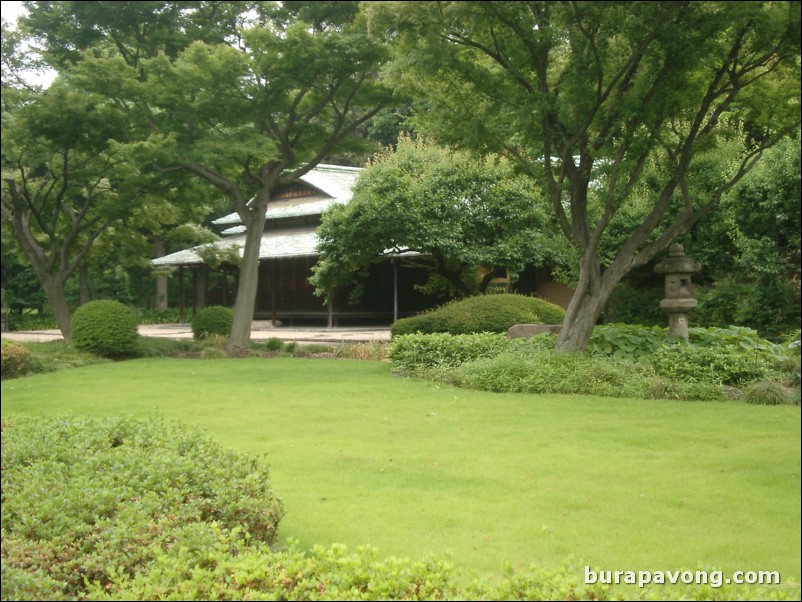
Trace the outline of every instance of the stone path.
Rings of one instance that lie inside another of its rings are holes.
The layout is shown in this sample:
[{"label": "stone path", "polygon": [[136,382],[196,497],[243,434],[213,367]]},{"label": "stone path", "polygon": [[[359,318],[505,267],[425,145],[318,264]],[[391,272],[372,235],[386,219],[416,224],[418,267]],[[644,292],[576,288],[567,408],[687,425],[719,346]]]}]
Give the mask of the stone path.
[{"label": "stone path", "polygon": [[[388,327],[355,327],[351,328],[299,327],[272,326],[270,321],[253,321],[251,336],[251,340],[264,340],[276,338],[286,341],[335,343],[390,341],[390,332]],[[192,339],[191,326],[187,323],[140,325],[138,331],[142,336],[159,337],[175,339]],[[24,342],[45,342],[63,339],[59,330],[43,330],[41,331],[25,331],[3,332],[1,337]]]}]

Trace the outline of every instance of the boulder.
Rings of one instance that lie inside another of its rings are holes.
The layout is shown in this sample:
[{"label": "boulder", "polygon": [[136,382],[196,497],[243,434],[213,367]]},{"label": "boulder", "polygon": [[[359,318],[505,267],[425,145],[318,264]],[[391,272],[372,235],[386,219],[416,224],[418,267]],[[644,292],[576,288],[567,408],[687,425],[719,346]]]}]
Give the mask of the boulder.
[{"label": "boulder", "polygon": [[562,330],[562,325],[534,324],[516,324],[508,329],[507,334],[508,338],[512,339],[517,338],[526,338],[545,333],[550,333],[557,334]]}]

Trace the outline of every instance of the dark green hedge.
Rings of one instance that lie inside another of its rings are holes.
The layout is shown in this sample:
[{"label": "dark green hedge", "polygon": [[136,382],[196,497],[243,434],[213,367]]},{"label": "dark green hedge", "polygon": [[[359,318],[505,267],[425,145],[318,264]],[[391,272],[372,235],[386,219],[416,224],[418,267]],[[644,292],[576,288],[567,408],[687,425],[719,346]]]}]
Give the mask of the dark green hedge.
[{"label": "dark green hedge", "polygon": [[111,300],[96,300],[83,305],[76,310],[72,318],[72,342],[76,349],[105,357],[114,357],[121,356],[131,353],[138,338],[137,325],[137,320],[132,310],[121,303]]},{"label": "dark green hedge", "polygon": [[538,298],[514,294],[492,294],[477,296],[449,303],[433,310],[412,317],[399,319],[391,327],[392,336],[416,333],[439,333],[462,334],[481,332],[505,332],[514,324],[561,324],[564,318],[564,310],[559,306]]},{"label": "dark green hedge", "polygon": [[221,306],[209,306],[199,310],[193,318],[191,324],[194,340],[203,339],[213,335],[228,337],[230,333],[233,320],[233,310],[229,308]]}]

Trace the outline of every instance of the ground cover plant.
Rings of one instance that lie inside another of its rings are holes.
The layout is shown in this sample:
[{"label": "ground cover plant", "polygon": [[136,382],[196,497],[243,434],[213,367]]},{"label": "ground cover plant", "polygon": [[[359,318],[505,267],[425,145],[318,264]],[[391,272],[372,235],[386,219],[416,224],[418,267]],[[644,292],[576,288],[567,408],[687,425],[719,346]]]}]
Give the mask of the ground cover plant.
[{"label": "ground cover plant", "polygon": [[387,352],[397,373],[422,377],[467,388],[498,392],[585,394],[658,399],[723,400],[740,396],[741,389],[764,381],[788,389],[787,404],[799,396],[799,347],[795,343],[780,345],[761,339],[754,331],[744,328],[692,328],[690,342],[669,336],[665,328],[613,324],[596,327],[586,354],[564,354],[555,349],[555,335],[549,334],[511,340],[501,333],[478,333],[467,335],[455,335],[446,333],[401,335],[394,338]]},{"label": "ground cover plant", "polygon": [[[206,428],[225,447],[267,457],[272,486],[288,510],[279,527],[278,543],[295,567],[302,561],[292,554],[291,540],[301,551],[324,545],[319,562],[329,567],[338,553],[329,546],[342,543],[354,552],[364,545],[375,546],[378,558],[411,558],[413,565],[427,554],[459,570],[474,571],[511,595],[484,595],[486,599],[533,598],[545,581],[526,572],[531,564],[548,573],[565,569],[578,583],[583,565],[608,569],[670,570],[713,566],[725,570],[778,570],[786,583],[800,574],[800,423],[798,407],[692,403],[585,396],[493,394],[391,376],[385,362],[274,357],[203,361],[163,358],[108,363],[2,381],[3,418],[62,414],[66,409],[80,416],[148,415],[154,412]],[[688,597],[798,597],[798,590],[786,586],[765,590],[669,591]],[[162,572],[191,585],[193,576],[173,563]],[[343,563],[364,572],[374,565],[347,555]],[[221,561],[219,570],[201,565],[198,570],[227,575],[233,560]],[[499,576],[506,561],[516,573],[506,581]],[[148,583],[130,584],[134,591],[150,592]],[[646,595],[638,589],[626,595]]]}]

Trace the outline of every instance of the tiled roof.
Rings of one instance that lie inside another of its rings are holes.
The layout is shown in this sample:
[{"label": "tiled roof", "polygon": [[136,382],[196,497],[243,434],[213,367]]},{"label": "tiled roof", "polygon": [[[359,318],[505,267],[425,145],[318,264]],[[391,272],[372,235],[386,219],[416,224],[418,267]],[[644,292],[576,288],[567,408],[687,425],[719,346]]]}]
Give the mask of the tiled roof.
[{"label": "tiled roof", "polygon": [[[316,248],[318,240],[314,227],[307,227],[264,232],[262,237],[259,258],[264,259],[287,257],[312,256],[318,255]],[[241,258],[245,242],[245,234],[238,234],[223,239],[214,243],[209,243],[151,260],[155,267],[186,265],[199,265],[204,263],[197,251],[213,246],[221,250],[238,247]]]},{"label": "tiled roof", "polygon": [[[350,200],[352,187],[362,168],[328,165],[323,164],[316,167],[298,180],[316,189],[322,193],[301,197],[276,200],[270,202],[266,214],[266,220],[283,218],[322,214],[324,210],[336,203],[345,204]],[[234,212],[213,221],[214,225],[239,225],[241,221],[238,214]]]},{"label": "tiled roof", "polygon": [[[352,187],[362,168],[327,165],[319,165],[298,180],[320,192],[306,196],[272,200],[265,215],[268,220],[315,215],[319,215],[335,203],[345,204],[350,200]],[[313,256],[318,255],[317,249],[318,239],[313,226],[269,229],[263,234],[260,250],[260,259],[285,257]],[[152,260],[154,267],[204,264],[198,251],[210,246],[223,250],[238,246],[240,257],[245,243],[245,229],[236,211],[212,222],[217,225],[230,226],[221,233],[225,236],[219,241],[184,250]]]}]

